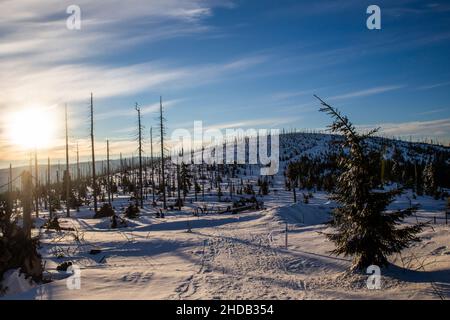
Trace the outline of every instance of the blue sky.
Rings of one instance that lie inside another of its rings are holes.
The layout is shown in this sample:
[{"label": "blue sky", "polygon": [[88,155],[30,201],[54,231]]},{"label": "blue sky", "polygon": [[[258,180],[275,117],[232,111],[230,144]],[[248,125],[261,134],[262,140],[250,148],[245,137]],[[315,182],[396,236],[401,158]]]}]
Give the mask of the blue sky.
[{"label": "blue sky", "polygon": [[[100,146],[108,137],[116,151],[132,152],[135,147],[132,141],[136,122],[134,103],[138,102],[143,107],[143,120],[147,129],[156,123],[155,114],[160,94],[165,102],[169,131],[179,127],[191,128],[194,120],[202,120],[205,126],[267,128],[324,128],[331,120],[319,111],[313,94],[317,94],[339,108],[359,126],[381,126],[383,135],[421,138],[426,137],[446,143],[450,142],[450,40],[450,4],[446,1],[418,1],[410,0],[388,1],[247,1],[219,0],[117,1],[76,1],[82,11],[82,29],[77,31],[65,29],[65,8],[75,1],[24,1],[2,1],[0,10],[6,18],[0,23],[0,66],[4,71],[0,77],[1,96],[0,107],[6,112],[35,103],[54,107],[55,112],[61,112],[64,103],[68,103],[71,117],[71,151],[78,140],[83,154],[88,149],[88,106],[90,91],[94,93],[96,112],[96,133]],[[366,29],[366,9],[371,3],[381,7],[382,30]],[[6,162],[21,154],[16,152],[0,160]],[[51,152],[61,151],[61,143],[57,143]],[[0,143],[5,151],[9,144],[3,139]]]}]

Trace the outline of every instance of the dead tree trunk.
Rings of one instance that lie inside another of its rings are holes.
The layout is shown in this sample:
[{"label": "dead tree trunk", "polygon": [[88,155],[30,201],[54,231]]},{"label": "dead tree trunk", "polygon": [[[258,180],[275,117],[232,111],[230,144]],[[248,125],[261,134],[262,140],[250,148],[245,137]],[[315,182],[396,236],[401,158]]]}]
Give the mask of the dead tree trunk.
[{"label": "dead tree trunk", "polygon": [[138,104],[136,102],[136,106],[135,108],[138,114],[138,145],[139,151],[138,149],[139,155],[139,178],[138,176],[139,182],[139,191],[140,203],[142,209],[143,207],[143,203],[144,199],[143,194],[143,178],[142,173],[143,175],[142,164],[142,132],[141,117],[140,108],[138,108]]},{"label": "dead tree trunk", "polygon": [[203,143],[202,141],[202,145],[201,162],[201,172],[200,177],[202,180],[202,201],[205,201],[205,192],[204,194],[205,188],[205,180],[206,174],[204,172],[204,148]]},{"label": "dead tree trunk", "polygon": [[36,212],[35,213],[37,219],[39,216],[39,180],[38,176],[39,172],[38,167],[37,153],[37,149],[35,149],[35,189],[34,188],[35,196],[35,208]]},{"label": "dead tree trunk", "polygon": [[91,124],[91,143],[92,163],[92,185],[93,189],[94,207],[94,214],[97,213],[97,191],[96,178],[95,161],[94,140],[94,126],[93,105],[93,95],[91,92],[90,116]]},{"label": "dead tree trunk", "polygon": [[122,153],[120,153],[120,184],[122,187],[123,188],[124,172],[124,166],[123,162]]},{"label": "dead tree trunk", "polygon": [[47,172],[47,197],[49,214],[49,218],[52,219],[53,217],[52,201],[51,194],[51,174],[50,157],[48,157]]},{"label": "dead tree trunk", "polygon": [[65,192],[66,196],[66,216],[70,218],[70,187],[71,189],[70,182],[69,159],[68,135],[68,129],[67,108],[67,104],[65,107],[65,129],[66,149],[66,188]]},{"label": "dead tree trunk", "polygon": [[11,163],[9,167],[8,186],[7,205],[6,212],[8,219],[11,217],[13,210],[13,188],[12,169],[12,165]]},{"label": "dead tree trunk", "polygon": [[79,209],[81,201],[80,193],[81,189],[81,176],[79,158],[79,147],[77,142],[76,160],[77,162],[77,212],[79,212]]},{"label": "dead tree trunk", "polygon": [[151,173],[152,191],[152,200],[154,204],[155,202],[155,190],[154,171],[154,166],[153,147],[153,139],[152,126],[150,129],[150,138],[151,156]]},{"label": "dead tree trunk", "polygon": [[163,119],[164,121],[163,114],[162,97],[160,97],[160,134],[161,154],[161,186],[163,194],[163,208],[167,210],[166,195],[165,172],[165,168],[164,149],[164,128]]},{"label": "dead tree trunk", "polygon": [[111,207],[112,204],[111,185],[110,166],[110,161],[109,144],[109,140],[107,140],[107,186],[108,198],[108,202]]},{"label": "dead tree trunk", "polygon": [[177,199],[179,211],[181,211],[181,183],[180,170],[180,166],[177,159],[176,171],[177,169],[177,189],[178,201]]}]

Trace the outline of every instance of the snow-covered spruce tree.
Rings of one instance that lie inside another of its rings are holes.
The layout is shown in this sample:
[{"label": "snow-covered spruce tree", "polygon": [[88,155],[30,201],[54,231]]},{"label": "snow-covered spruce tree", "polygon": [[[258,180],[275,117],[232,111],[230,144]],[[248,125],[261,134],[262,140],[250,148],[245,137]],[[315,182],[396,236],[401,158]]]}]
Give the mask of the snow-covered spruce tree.
[{"label": "snow-covered spruce tree", "polygon": [[362,270],[371,265],[388,266],[387,256],[400,251],[416,241],[421,241],[417,235],[422,229],[424,225],[420,224],[398,227],[400,222],[415,211],[415,207],[387,213],[386,207],[393,201],[395,197],[402,193],[401,188],[387,191],[374,190],[376,186],[373,177],[380,173],[371,169],[371,162],[368,156],[368,149],[366,143],[366,139],[375,133],[377,129],[371,131],[366,134],[359,134],[348,118],[316,96],[322,105],[321,111],[330,115],[335,120],[329,127],[332,132],[342,134],[344,138],[343,145],[349,152],[338,160],[341,173],[336,182],[336,187],[332,197],[339,205],[333,212],[333,219],[330,224],[334,231],[325,235],[337,246],[331,253],[338,255],[353,256],[352,270]]}]

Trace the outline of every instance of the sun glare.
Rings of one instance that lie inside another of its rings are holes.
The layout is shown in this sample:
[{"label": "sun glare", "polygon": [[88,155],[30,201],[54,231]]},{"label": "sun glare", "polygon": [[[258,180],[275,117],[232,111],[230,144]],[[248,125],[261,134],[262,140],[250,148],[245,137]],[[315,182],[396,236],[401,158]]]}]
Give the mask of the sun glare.
[{"label": "sun glare", "polygon": [[48,108],[35,107],[37,108],[30,108],[18,111],[11,114],[9,133],[11,143],[27,149],[32,149],[36,148],[38,149],[50,147],[55,137],[56,127],[56,121],[53,110]]}]

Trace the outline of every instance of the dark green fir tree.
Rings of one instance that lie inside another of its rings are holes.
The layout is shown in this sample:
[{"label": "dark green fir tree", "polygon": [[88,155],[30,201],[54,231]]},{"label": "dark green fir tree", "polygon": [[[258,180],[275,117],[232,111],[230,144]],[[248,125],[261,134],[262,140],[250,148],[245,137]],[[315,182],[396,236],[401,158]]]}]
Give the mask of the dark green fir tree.
[{"label": "dark green fir tree", "polygon": [[414,207],[396,211],[386,211],[387,206],[402,192],[401,188],[385,191],[377,190],[373,177],[380,174],[377,170],[373,170],[368,154],[367,139],[377,131],[376,129],[364,134],[359,134],[347,117],[316,96],[322,104],[321,111],[330,115],[334,121],[329,127],[332,132],[343,135],[343,146],[348,152],[340,158],[339,165],[341,172],[337,180],[335,190],[332,197],[339,205],[333,212],[333,218],[330,224],[333,229],[332,233],[327,233],[327,238],[333,242],[336,247],[332,252],[333,254],[353,257],[352,271],[363,270],[371,265],[388,266],[388,256],[398,252],[407,247],[413,242],[420,241],[418,234],[423,228],[424,224],[406,225],[399,226],[404,218],[411,215],[418,208]]}]

